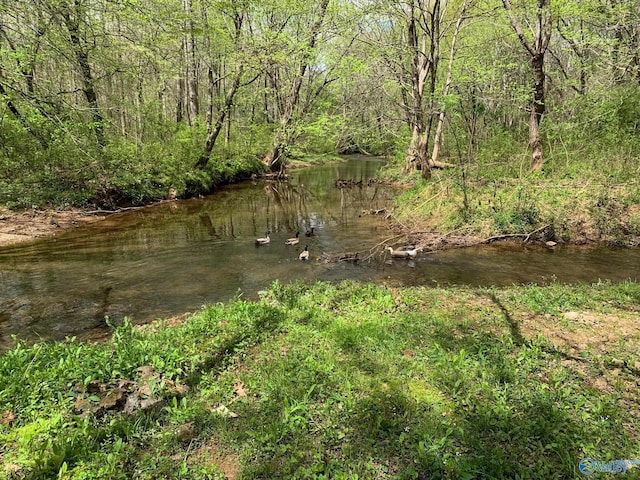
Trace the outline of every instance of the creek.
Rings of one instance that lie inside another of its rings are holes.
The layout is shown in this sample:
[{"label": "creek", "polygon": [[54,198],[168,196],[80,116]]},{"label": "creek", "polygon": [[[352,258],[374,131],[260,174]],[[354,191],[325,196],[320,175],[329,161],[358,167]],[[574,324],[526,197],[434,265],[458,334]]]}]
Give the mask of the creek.
[{"label": "creek", "polygon": [[[558,282],[567,283],[640,280],[640,249],[558,247],[554,248],[495,245],[419,254],[414,260],[390,259],[381,252],[358,264],[322,260],[327,256],[359,252],[362,259],[372,248],[393,236],[380,215],[361,215],[366,211],[388,208],[396,192],[389,188],[369,181],[383,164],[383,160],[351,156],[344,162],[295,170],[287,182],[253,181],[224,187],[204,198],[170,202],[108,216],[106,220],[63,232],[57,236],[0,248],[0,352],[13,346],[12,334],[29,341],[63,339],[69,336],[97,339],[110,333],[105,318],[119,324],[126,315],[136,324],[198,310],[203,304],[227,301],[237,296],[254,299],[274,282],[335,280],[352,279],[394,285],[464,285],[479,286]],[[255,239],[271,230],[269,245],[255,246]],[[334,186],[338,178],[363,183],[342,188]],[[297,255],[308,244],[311,261],[300,262]],[[300,231],[300,244],[292,247],[283,243]],[[305,230],[314,227],[314,236],[305,237]]]}]

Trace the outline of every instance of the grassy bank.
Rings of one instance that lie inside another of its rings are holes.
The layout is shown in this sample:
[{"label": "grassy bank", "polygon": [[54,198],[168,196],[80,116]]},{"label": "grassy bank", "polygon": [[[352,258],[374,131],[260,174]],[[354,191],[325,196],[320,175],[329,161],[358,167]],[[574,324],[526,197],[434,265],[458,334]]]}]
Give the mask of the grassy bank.
[{"label": "grassy bank", "polygon": [[273,286],[259,302],[238,301],[208,307],[177,326],[117,327],[110,342],[94,345],[73,342],[17,347],[0,358],[0,451],[4,478],[52,479],[263,478],[579,478],[578,461],[585,456],[598,460],[640,459],[640,417],[637,410],[637,384],[640,373],[638,317],[639,284],[464,289],[388,288],[347,282],[340,284]]},{"label": "grassy bank", "polygon": [[[424,181],[418,173],[409,179],[409,188],[398,199],[395,214],[401,223],[414,231],[433,231],[442,234],[466,235],[480,239],[509,235],[520,235],[524,238],[534,231],[531,240],[584,244],[598,242],[630,246],[640,246],[640,191],[637,180],[640,173],[637,147],[624,144],[605,146],[592,146],[592,152],[577,148],[567,151],[561,144],[549,154],[543,172],[529,171],[530,154],[506,135],[499,140],[482,146],[472,161],[453,154],[444,160],[454,164],[455,168],[433,170],[431,179]],[[383,174],[388,178],[406,183],[406,178],[400,173],[404,160],[399,157],[391,163]]]},{"label": "grassy bank", "polygon": [[14,210],[41,208],[112,208],[143,205],[170,198],[184,198],[208,193],[218,186],[249,178],[253,174],[263,170],[259,146],[252,144],[250,136],[227,147],[216,150],[205,168],[201,169],[196,167],[204,142],[205,131],[194,132],[185,127],[169,126],[154,132],[154,138],[142,143],[117,137],[110,140],[102,149],[92,143],[78,144],[63,137],[43,151],[23,144],[24,151],[0,151],[0,204]]}]

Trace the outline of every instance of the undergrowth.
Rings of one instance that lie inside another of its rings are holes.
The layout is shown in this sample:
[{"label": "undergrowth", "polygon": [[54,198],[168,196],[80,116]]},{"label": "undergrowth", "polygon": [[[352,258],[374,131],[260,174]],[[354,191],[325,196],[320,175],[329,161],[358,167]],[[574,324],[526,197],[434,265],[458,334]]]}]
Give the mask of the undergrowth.
[{"label": "undergrowth", "polygon": [[[447,233],[453,232],[487,238],[502,235],[526,235],[535,232],[538,240],[579,243],[598,241],[635,246],[640,240],[640,201],[636,180],[640,172],[640,162],[629,144],[621,144],[604,157],[595,152],[593,158],[584,157],[585,152],[556,152],[549,155],[542,172],[530,172],[528,152],[511,151],[510,155],[496,157],[490,153],[498,147],[489,145],[472,161],[454,157],[449,159],[456,167],[443,170],[433,170],[429,181],[414,176],[411,186],[396,201],[396,216],[404,225],[412,225],[417,230],[431,230]],[[394,161],[382,174],[392,180],[397,179],[402,164]]]}]

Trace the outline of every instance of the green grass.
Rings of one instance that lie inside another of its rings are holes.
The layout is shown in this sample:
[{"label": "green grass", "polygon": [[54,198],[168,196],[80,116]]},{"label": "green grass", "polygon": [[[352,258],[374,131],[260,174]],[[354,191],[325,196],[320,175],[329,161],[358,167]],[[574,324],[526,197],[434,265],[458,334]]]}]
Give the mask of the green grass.
[{"label": "green grass", "polygon": [[545,142],[546,161],[541,172],[530,172],[531,159],[524,139],[517,141],[510,132],[497,133],[482,141],[470,160],[455,151],[445,150],[443,160],[456,166],[445,170],[432,170],[432,177],[427,182],[417,175],[408,178],[402,174],[403,161],[391,161],[381,174],[391,181],[410,182],[410,186],[396,201],[395,215],[402,224],[416,231],[427,230],[445,233],[453,232],[485,238],[508,234],[525,235],[545,227],[535,239],[575,243],[599,241],[636,246],[640,240],[640,215],[637,179],[640,172],[637,136],[621,135],[615,138],[607,137],[596,143],[580,136],[570,141],[553,130],[559,126],[548,125],[550,138]]},{"label": "green grass", "polygon": [[[580,478],[578,463],[583,456],[601,460],[640,458],[640,420],[632,405],[636,394],[627,387],[637,381],[638,335],[621,338],[611,349],[619,360],[609,363],[611,352],[590,351],[578,361],[552,339],[530,333],[529,327],[541,321],[562,331],[564,311],[586,311],[623,318],[637,314],[640,285],[632,283],[569,287],[561,285],[482,289],[390,289],[352,282],[332,284],[273,286],[259,302],[239,301],[208,307],[177,327],[136,328],[127,323],[115,329],[112,341],[95,345],[74,342],[17,346],[0,358],[0,411],[16,416],[0,425],[1,478],[55,479],[260,478],[341,479],[490,478]],[[93,381],[112,386],[124,378],[142,384],[141,366],[152,366],[156,374],[153,392],[164,400],[158,408],[128,413],[119,410],[84,416],[73,412],[79,396],[93,401],[87,390]],[[596,376],[615,378],[606,389],[596,388],[591,381]],[[177,431],[188,424],[193,432],[184,438]],[[186,393],[176,394],[171,386],[188,385]]]},{"label": "green grass", "polygon": [[528,234],[544,227],[543,239],[564,242],[602,241],[626,245],[635,245],[640,237],[640,212],[637,199],[637,186],[634,181],[613,186],[593,181],[561,181],[540,177],[533,174],[509,180],[468,180],[463,187],[457,171],[434,172],[432,179],[427,182],[419,179],[396,200],[396,216],[405,225],[416,225],[415,231],[427,229],[444,233],[455,232],[484,237],[498,236],[505,234]]}]

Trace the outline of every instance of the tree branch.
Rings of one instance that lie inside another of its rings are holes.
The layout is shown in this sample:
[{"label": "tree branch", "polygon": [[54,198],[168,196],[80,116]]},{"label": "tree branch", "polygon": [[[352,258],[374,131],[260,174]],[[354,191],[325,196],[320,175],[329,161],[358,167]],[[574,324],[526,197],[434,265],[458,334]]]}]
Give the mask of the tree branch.
[{"label": "tree branch", "polygon": [[532,57],[535,55],[534,49],[527,41],[523,31],[514,14],[511,4],[509,0],[502,0],[503,5],[507,12],[509,16],[512,27],[519,39],[524,48],[527,50]]}]

